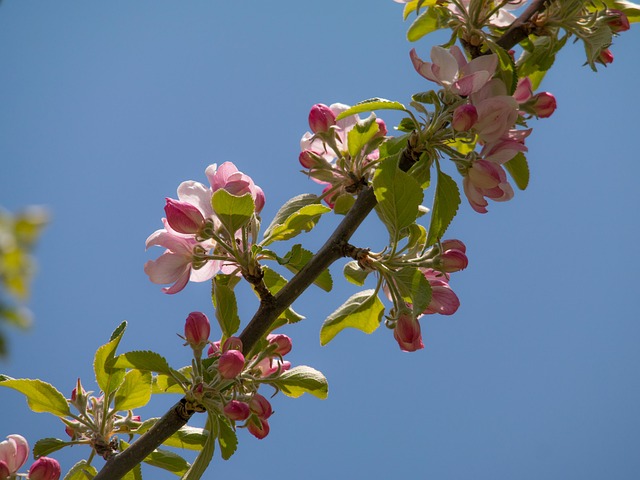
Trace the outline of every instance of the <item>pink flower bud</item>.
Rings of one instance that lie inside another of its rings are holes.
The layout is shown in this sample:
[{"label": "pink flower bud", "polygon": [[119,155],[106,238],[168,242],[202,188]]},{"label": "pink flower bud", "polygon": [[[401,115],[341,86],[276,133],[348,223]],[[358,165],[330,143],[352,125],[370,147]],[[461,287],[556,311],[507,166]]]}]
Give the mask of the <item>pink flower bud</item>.
[{"label": "pink flower bud", "polygon": [[452,127],[457,131],[467,131],[471,129],[478,119],[478,115],[476,107],[470,104],[464,104],[456,108],[453,114]]},{"label": "pink flower bud", "polygon": [[540,92],[533,97],[532,107],[534,111],[536,116],[542,118],[547,118],[551,116],[556,109],[557,105],[555,97],[551,93],[547,92]]},{"label": "pink flower bud", "polygon": [[199,209],[190,203],[176,200],[170,198],[166,198],[165,213],[170,227],[177,232],[185,234],[196,234],[206,221]]},{"label": "pink flower bud", "polygon": [[269,401],[263,396],[257,393],[251,398],[249,403],[249,407],[252,413],[253,413],[262,419],[268,419],[273,413],[272,407]]},{"label": "pink flower bud", "polygon": [[408,314],[401,314],[397,322],[394,331],[394,337],[398,343],[402,351],[412,352],[424,348],[421,335],[420,325],[417,319]]},{"label": "pink flower bud", "polygon": [[7,479],[11,477],[12,473],[9,469],[7,465],[4,461],[0,460],[0,479]]},{"label": "pink flower bud", "polygon": [[210,345],[207,352],[208,356],[210,357],[220,353],[220,341],[216,341],[211,344]]},{"label": "pink flower bud", "polygon": [[385,122],[381,119],[380,118],[376,118],[376,122],[378,126],[378,131],[375,137],[384,137],[388,132]]},{"label": "pink flower bud", "polygon": [[235,350],[242,351],[243,347],[243,345],[241,339],[237,337],[230,337],[225,340],[225,341],[222,347],[222,352],[225,352],[231,350]]},{"label": "pink flower bud", "polygon": [[449,249],[440,254],[437,258],[436,264],[439,271],[447,273],[453,273],[465,269],[468,265],[468,259],[465,253],[456,249]]},{"label": "pink flower bud", "polygon": [[521,104],[529,100],[533,96],[531,80],[527,77],[522,77],[518,82],[515,90],[513,96],[518,103]]},{"label": "pink flower bud", "polygon": [[7,440],[0,442],[0,463],[5,464],[1,469],[3,471],[5,466],[10,475],[16,473],[25,463],[29,454],[29,445],[25,438],[17,434],[12,434],[7,436]]},{"label": "pink flower bud", "polygon": [[226,379],[231,379],[237,377],[242,371],[244,367],[245,359],[242,353],[237,350],[229,350],[223,353],[220,357],[218,365],[218,369],[222,377]]},{"label": "pink flower bud", "polygon": [[256,366],[261,372],[261,377],[268,377],[272,375],[281,373],[286,371],[290,369],[291,365],[290,361],[282,361],[278,358],[274,357],[266,357],[261,360]]},{"label": "pink flower bud", "polygon": [[316,104],[311,108],[308,119],[311,131],[315,133],[320,133],[327,132],[331,126],[336,125],[336,117],[332,110],[327,106],[323,104]]},{"label": "pink flower bud", "polygon": [[614,59],[614,57],[612,53],[609,49],[605,49],[600,52],[597,61],[605,66],[612,63]]},{"label": "pink flower bud", "polygon": [[269,425],[267,420],[252,416],[247,424],[247,430],[254,436],[259,439],[263,439],[268,435],[270,430]]},{"label": "pink flower bud", "polygon": [[273,353],[278,354],[283,356],[290,352],[292,348],[292,342],[290,338],[286,335],[282,334],[272,334],[267,336],[267,341],[272,345],[277,345],[277,349]]},{"label": "pink flower bud", "polygon": [[193,312],[186,318],[184,333],[185,331],[185,339],[192,348],[198,348],[202,349],[206,343],[210,334],[210,323],[206,315],[201,312]]},{"label": "pink flower bud", "polygon": [[445,276],[431,269],[424,269],[423,272],[431,287],[432,295],[431,301],[423,313],[426,314],[434,314],[451,315],[455,313],[460,306],[460,302],[457,296],[450,287]]},{"label": "pink flower bud", "polygon": [[231,420],[236,421],[243,421],[247,419],[250,415],[250,411],[249,407],[246,403],[235,400],[231,400],[230,402],[226,404],[223,410],[225,415]]},{"label": "pink flower bud", "polygon": [[609,9],[607,12],[607,16],[609,19],[607,23],[613,33],[619,33],[630,29],[630,23],[626,14],[619,10],[615,9]]},{"label": "pink flower bud", "polygon": [[28,480],[59,480],[61,473],[60,465],[57,460],[47,457],[39,457],[33,464],[29,470],[28,476]]},{"label": "pink flower bud", "polygon": [[442,250],[443,251],[449,250],[452,249],[456,249],[464,253],[466,253],[466,246],[462,241],[455,239],[448,239],[441,242]]}]

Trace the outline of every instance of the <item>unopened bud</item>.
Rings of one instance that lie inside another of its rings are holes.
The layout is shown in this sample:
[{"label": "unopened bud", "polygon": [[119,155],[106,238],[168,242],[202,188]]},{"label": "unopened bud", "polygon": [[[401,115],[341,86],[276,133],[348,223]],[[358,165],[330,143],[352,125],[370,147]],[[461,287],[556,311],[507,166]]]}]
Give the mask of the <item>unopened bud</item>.
[{"label": "unopened bud", "polygon": [[551,93],[547,92],[540,92],[534,96],[532,101],[531,106],[536,116],[542,118],[548,118],[553,114],[557,107],[556,99]]},{"label": "unopened bud", "polygon": [[170,227],[177,232],[185,234],[196,234],[205,223],[205,219],[199,209],[190,203],[176,200],[170,198],[166,198],[165,213]]},{"label": "unopened bud", "polygon": [[383,137],[387,135],[388,131],[385,123],[382,119],[378,118],[376,118],[376,122],[378,126],[378,131],[375,136],[376,137]]},{"label": "unopened bud", "polygon": [[269,425],[267,420],[259,418],[255,416],[251,416],[247,424],[247,430],[254,436],[259,439],[263,439],[268,435],[270,430]]},{"label": "unopened bud", "polygon": [[47,457],[39,457],[33,464],[29,470],[28,476],[28,480],[59,480],[61,473],[60,465],[57,460]]},{"label": "unopened bud", "polygon": [[628,18],[625,13],[619,10],[615,9],[607,9],[607,15],[608,19],[607,24],[610,28],[613,33],[619,33],[630,29],[630,23]]},{"label": "unopened bud", "polygon": [[273,413],[272,407],[269,401],[263,396],[257,393],[251,398],[249,403],[249,407],[252,413],[253,413],[262,419],[268,419]]},{"label": "unopened bud", "polygon": [[464,104],[456,108],[453,114],[452,127],[457,131],[467,131],[471,129],[478,119],[478,114],[475,106],[468,104]]},{"label": "unopened bud", "polygon": [[222,346],[222,352],[225,352],[231,350],[235,350],[242,351],[243,347],[243,345],[241,339],[237,337],[231,337],[227,338]]},{"label": "unopened bud", "polygon": [[282,334],[273,334],[267,336],[267,341],[272,345],[276,345],[277,347],[273,353],[284,356],[291,351],[292,347],[292,342],[290,338],[286,335]]},{"label": "unopened bud", "polygon": [[614,57],[612,53],[609,49],[605,49],[600,52],[597,61],[605,66],[612,63],[614,59]]},{"label": "unopened bud", "polygon": [[249,417],[250,413],[250,408],[246,403],[235,400],[231,400],[230,402],[226,404],[223,410],[225,415],[231,420],[238,421],[244,421]]},{"label": "unopened bud", "polygon": [[186,320],[184,329],[186,342],[193,348],[197,348],[202,349],[206,343],[210,334],[210,323],[206,315],[201,312],[191,312]]},{"label": "unopened bud", "polygon": [[331,126],[336,125],[336,117],[332,110],[327,106],[323,104],[316,104],[311,108],[308,119],[311,131],[315,133],[320,133],[327,132]]},{"label": "unopened bud", "polygon": [[412,352],[424,348],[424,345],[422,341],[420,325],[417,319],[409,314],[402,314],[398,319],[394,329],[394,337],[398,343],[402,351]]},{"label": "unopened bud", "polygon": [[236,377],[243,371],[245,360],[243,354],[237,350],[229,350],[221,354],[218,365],[218,369],[222,377],[226,379],[231,379]]}]

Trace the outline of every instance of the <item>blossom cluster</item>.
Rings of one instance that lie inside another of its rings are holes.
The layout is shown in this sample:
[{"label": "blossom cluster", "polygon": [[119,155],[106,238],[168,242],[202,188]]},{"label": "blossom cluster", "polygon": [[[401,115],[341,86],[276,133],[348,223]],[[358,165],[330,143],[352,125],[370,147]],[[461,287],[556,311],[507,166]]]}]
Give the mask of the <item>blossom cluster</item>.
[{"label": "blossom cluster", "polygon": [[[299,161],[309,176],[318,183],[325,185],[323,192],[325,202],[333,208],[339,196],[357,194],[360,189],[368,184],[379,156],[378,146],[383,142],[387,131],[384,121],[372,115],[367,119],[363,120],[356,114],[338,120],[335,118],[350,107],[336,102],[331,105],[317,104],[312,107],[309,114],[309,124],[311,131],[304,134],[300,142],[301,150]],[[350,134],[358,126],[364,133],[365,141],[360,144],[362,137],[350,140]]]},{"label": "blossom cluster", "polygon": [[[16,434],[7,435],[7,440],[0,442],[0,480],[10,480],[15,478],[19,475],[18,472],[25,464],[28,458],[30,449],[27,441],[23,436]],[[38,458],[30,467],[26,476],[26,480],[58,480],[61,475],[61,469],[58,461],[52,458],[43,456]]]},{"label": "blossom cluster", "polygon": [[281,374],[291,368],[291,363],[282,358],[293,349],[291,339],[283,334],[267,334],[265,345],[259,353],[246,358],[242,352],[243,346],[241,339],[237,337],[229,337],[223,341],[209,342],[210,322],[203,312],[192,312],[186,320],[184,337],[198,357],[204,345],[209,345],[207,352],[205,381],[196,384],[191,392],[194,398],[208,408],[213,408],[227,417],[235,427],[236,422],[245,422],[240,426],[246,429],[259,440],[268,435],[270,428],[268,420],[273,412],[270,402],[257,391],[260,384],[272,382]]},{"label": "blossom cluster", "polygon": [[482,147],[479,152],[472,152],[457,162],[464,177],[463,182],[464,191],[471,206],[476,212],[487,213],[487,198],[496,201],[507,201],[514,197],[514,191],[508,181],[503,165],[514,158],[519,152],[526,152],[525,139],[531,133],[531,129],[518,129],[517,125],[523,125],[527,116],[548,117],[555,111],[556,101],[552,94],[544,92],[533,95],[530,80],[526,77],[520,80],[513,95],[509,95],[505,83],[495,76],[498,61],[497,54],[483,55],[468,62],[460,48],[454,45],[449,50],[435,45],[431,51],[431,62],[423,61],[413,49],[410,56],[416,71],[425,78],[442,86],[455,106],[450,124],[455,131],[474,139]]},{"label": "blossom cluster", "polygon": [[[154,284],[173,284],[162,289],[165,293],[173,294],[182,290],[189,281],[200,282],[209,280],[218,272],[235,273],[239,270],[238,255],[249,250],[251,246],[243,243],[246,238],[238,232],[225,232],[221,223],[212,205],[212,195],[219,190],[224,190],[232,195],[239,196],[250,194],[255,206],[254,212],[257,216],[265,205],[265,197],[261,188],[256,185],[250,177],[239,171],[233,163],[227,161],[218,167],[215,163],[206,168],[205,173],[209,181],[209,187],[195,181],[185,181],[177,188],[178,199],[167,198],[165,209],[166,216],[163,220],[164,228],[154,232],[146,239],[146,247],[159,246],[166,249],[160,257],[145,264],[144,270]],[[251,232],[253,239],[257,232]]]}]

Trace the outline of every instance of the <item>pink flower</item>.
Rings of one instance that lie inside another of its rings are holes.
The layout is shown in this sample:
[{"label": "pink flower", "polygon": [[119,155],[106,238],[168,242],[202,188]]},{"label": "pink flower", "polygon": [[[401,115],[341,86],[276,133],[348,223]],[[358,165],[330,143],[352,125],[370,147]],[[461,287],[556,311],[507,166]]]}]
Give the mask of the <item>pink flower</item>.
[{"label": "pink flower", "polygon": [[246,403],[235,400],[231,400],[230,402],[225,405],[223,409],[224,413],[230,420],[237,421],[244,421],[249,417],[250,413],[250,408]]},{"label": "pink flower", "polygon": [[220,356],[218,364],[218,369],[222,377],[226,379],[231,379],[236,377],[241,373],[244,368],[245,359],[243,354],[237,350],[228,350]]},{"label": "pink flower", "polygon": [[455,94],[466,96],[478,91],[491,80],[495,72],[498,60],[496,54],[484,55],[476,58],[468,62],[459,47],[454,45],[448,50],[439,46],[432,47],[431,54],[432,63],[421,60],[413,48],[410,53],[411,60],[416,71],[425,78],[438,84]]},{"label": "pink flower", "polygon": [[25,464],[29,454],[29,444],[23,436],[16,434],[7,435],[7,440],[0,442],[0,472],[5,473],[5,477],[8,477],[18,472],[19,469]]},{"label": "pink flower", "polygon": [[330,128],[336,124],[336,116],[332,110],[327,106],[323,104],[316,104],[311,108],[308,119],[311,131],[315,133],[322,133],[327,132]]},{"label": "pink flower", "polygon": [[394,329],[394,337],[398,343],[402,351],[412,352],[424,348],[421,335],[420,325],[417,319],[409,314],[401,314]]},{"label": "pink flower", "polygon": [[514,99],[520,104],[524,103],[530,99],[533,96],[532,85],[529,77],[523,77],[518,80],[517,86],[513,95]]},{"label": "pink flower", "polygon": [[468,265],[468,259],[464,251],[456,249],[447,249],[437,256],[436,259],[437,270],[446,273],[453,273],[465,269]]},{"label": "pink flower", "polygon": [[235,350],[242,351],[243,347],[243,345],[242,341],[239,337],[235,337],[233,336],[226,339],[222,346],[222,352],[225,352],[229,350]]},{"label": "pink flower", "polygon": [[463,180],[463,187],[470,204],[475,211],[479,213],[486,213],[488,203],[484,197],[489,198],[495,201],[506,201],[512,199],[514,194],[512,187],[507,181],[506,174],[501,166],[485,160],[476,160],[468,171]]},{"label": "pink flower", "polygon": [[235,165],[231,162],[224,162],[219,168],[214,164],[210,166],[204,171],[210,181],[211,187],[213,193],[220,189],[225,189],[229,194],[240,196],[250,193],[254,201],[256,213],[260,213],[265,203],[265,197],[261,188],[254,184],[253,180],[247,175],[239,171]]},{"label": "pink flower", "polygon": [[262,378],[267,377],[272,375],[281,373],[290,369],[291,365],[290,361],[283,361],[276,357],[267,357],[258,362],[255,366],[260,370]]},{"label": "pink flower", "polygon": [[210,324],[209,320],[205,314],[201,312],[191,312],[188,316],[186,320],[184,329],[186,341],[192,348],[201,350],[206,344],[210,334]]},{"label": "pink flower", "polygon": [[460,251],[464,253],[466,253],[466,246],[462,241],[455,239],[446,239],[441,242],[442,251],[450,250],[451,249],[455,249]]},{"label": "pink flower", "polygon": [[161,246],[166,248],[163,254],[155,260],[146,262],[143,269],[152,282],[158,284],[174,284],[170,287],[166,287],[162,290],[168,294],[173,294],[182,290],[189,281],[202,282],[210,279],[219,271],[221,266],[219,261],[209,261],[197,269],[193,267],[194,257],[194,248],[199,247],[204,253],[214,246],[212,242],[198,242],[191,236],[187,236],[174,231],[164,218],[165,229],[158,230],[149,236],[146,241],[146,248],[153,246]]},{"label": "pink flower", "polygon": [[486,98],[476,103],[474,103],[477,109],[478,119],[473,128],[478,134],[483,142],[488,143],[496,142],[513,127],[518,117],[518,104],[513,97],[506,95],[499,95]]},{"label": "pink flower", "polygon": [[47,457],[39,457],[33,464],[29,470],[28,480],[59,480],[61,473],[60,465],[57,460]]},{"label": "pink flower", "polygon": [[608,48],[601,51],[596,61],[606,66],[614,61],[614,57],[611,51]]},{"label": "pink flower", "polygon": [[451,315],[455,313],[460,306],[460,302],[457,296],[449,286],[446,276],[432,269],[423,269],[422,271],[425,277],[429,282],[432,292],[431,302],[423,314],[433,314],[437,313],[443,315]]},{"label": "pink flower", "polygon": [[528,129],[526,130],[511,130],[505,135],[493,143],[486,143],[481,150],[480,154],[484,160],[489,161],[496,164],[501,165],[512,159],[517,153],[529,151],[524,144],[524,140],[532,130]]},{"label": "pink flower", "polygon": [[454,130],[459,131],[468,131],[474,126],[478,119],[478,115],[476,107],[470,104],[463,104],[456,108],[454,112],[451,124]]},{"label": "pink flower", "polygon": [[196,234],[205,223],[205,219],[199,209],[190,203],[176,200],[170,198],[166,198],[165,214],[168,222],[172,229],[179,233],[186,234]]}]

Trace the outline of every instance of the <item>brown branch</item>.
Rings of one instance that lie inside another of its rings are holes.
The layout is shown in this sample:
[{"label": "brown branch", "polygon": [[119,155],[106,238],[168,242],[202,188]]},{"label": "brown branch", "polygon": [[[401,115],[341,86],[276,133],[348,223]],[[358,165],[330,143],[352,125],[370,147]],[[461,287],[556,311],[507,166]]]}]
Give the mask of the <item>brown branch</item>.
[{"label": "brown branch", "polygon": [[534,0],[529,6],[510,26],[496,43],[507,51],[512,48],[527,37],[531,31],[530,20],[537,14],[543,11],[553,0]]}]

